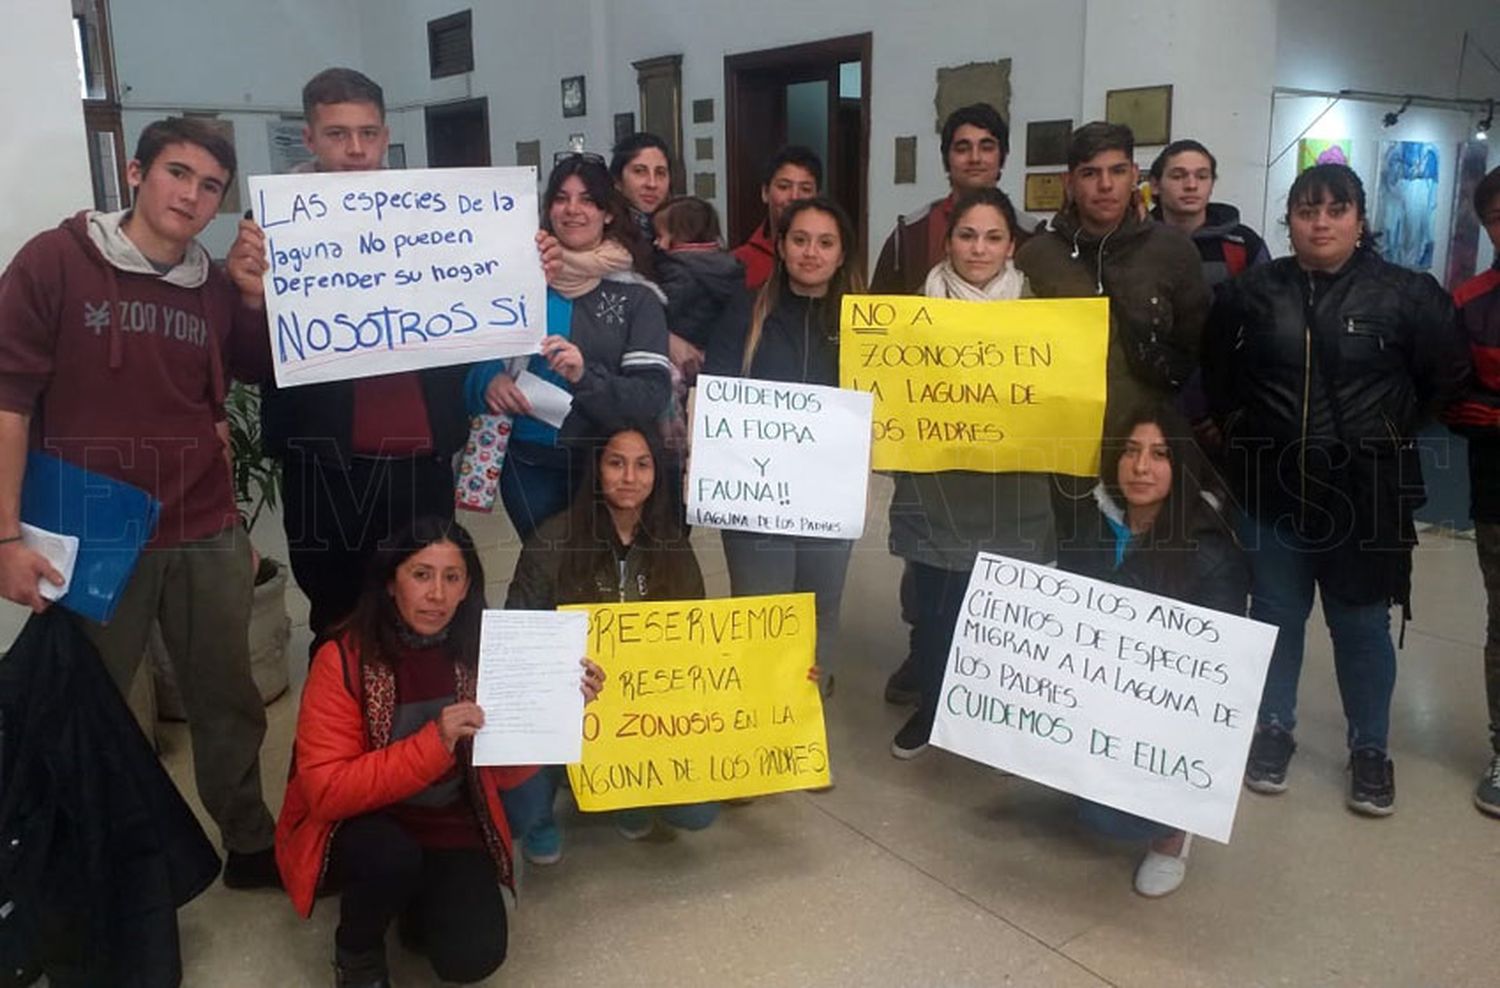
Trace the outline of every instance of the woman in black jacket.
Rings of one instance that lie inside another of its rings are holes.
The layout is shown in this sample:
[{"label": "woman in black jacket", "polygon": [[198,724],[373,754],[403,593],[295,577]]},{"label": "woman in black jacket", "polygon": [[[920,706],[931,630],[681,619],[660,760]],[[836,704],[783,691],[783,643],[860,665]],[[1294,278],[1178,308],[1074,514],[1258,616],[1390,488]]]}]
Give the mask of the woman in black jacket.
[{"label": "woman in black jacket", "polygon": [[1247,514],[1243,535],[1254,571],[1251,616],[1279,627],[1246,770],[1246,786],[1263,794],[1284,792],[1293,743],[1297,687],[1314,587],[1318,588],[1333,642],[1334,662],[1348,728],[1351,810],[1373,816],[1394,811],[1394,773],[1386,751],[1397,662],[1389,633],[1389,607],[1399,603],[1409,619],[1411,551],[1417,541],[1411,515],[1425,498],[1414,437],[1428,413],[1458,398],[1469,372],[1469,357],[1448,297],[1433,278],[1388,264],[1376,254],[1366,230],[1365,194],[1357,174],[1343,165],[1319,165],[1299,175],[1287,197],[1287,219],[1294,255],[1249,269],[1229,285],[1212,313],[1204,350],[1204,380],[1224,442],[1224,461],[1232,489]]},{"label": "woman in black jacket", "polygon": [[[839,386],[839,319],[843,295],[864,290],[863,276],[856,256],[853,226],[843,208],[829,198],[816,197],[793,202],[783,211],[777,235],[778,264],[771,278],[760,290],[747,320],[733,321],[711,339],[704,373],[764,380]],[[841,596],[853,541],[764,534],[723,530],[722,540],[734,596],[811,592],[816,596],[817,656],[825,695],[831,694],[834,680],[828,667],[836,639]]]},{"label": "woman in black jacket", "polygon": [[[1211,470],[1193,442],[1191,429],[1179,413],[1164,405],[1148,405],[1133,410],[1120,421],[1119,435],[1106,440],[1101,466],[1101,483],[1094,492],[1098,510],[1081,520],[1078,533],[1060,549],[1059,567],[1088,577],[1243,616],[1250,579],[1248,563],[1224,515],[1225,500]],[[1134,876],[1135,891],[1152,898],[1174,892],[1185,877],[1191,834],[1096,803],[1084,801],[1080,812],[1087,824],[1114,837],[1149,841],[1149,848]]]}]

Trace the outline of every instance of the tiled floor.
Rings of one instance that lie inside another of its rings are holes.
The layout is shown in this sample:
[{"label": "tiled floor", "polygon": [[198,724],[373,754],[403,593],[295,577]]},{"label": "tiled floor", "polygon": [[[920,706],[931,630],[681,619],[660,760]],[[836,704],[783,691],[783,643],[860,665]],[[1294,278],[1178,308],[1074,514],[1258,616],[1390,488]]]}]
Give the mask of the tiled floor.
[{"label": "tiled floor", "polygon": [[[727,810],[714,828],[663,843],[626,843],[607,826],[564,811],[567,856],[559,866],[528,871],[512,927],[510,960],[491,983],[529,986],[726,984],[1139,986],[1292,985],[1482,986],[1500,984],[1500,821],[1482,817],[1470,803],[1471,786],[1487,758],[1480,662],[1484,605],[1471,542],[1428,535],[1416,565],[1416,623],[1408,630],[1393,720],[1400,812],[1385,821],[1354,817],[1342,805],[1343,724],[1322,625],[1311,630],[1291,791],[1278,799],[1244,794],[1232,844],[1197,843],[1185,887],[1168,899],[1147,902],[1130,891],[1135,851],[1096,840],[1075,826],[1070,798],[936,750],[909,764],[891,759],[887,744],[906,714],[881,702],[881,686],[905,645],[895,603],[899,566],[887,554],[880,506],[850,568],[837,694],[828,708],[836,787],[828,793],[782,795]],[[305,923],[278,892],[235,893],[216,885],[181,912],[187,986],[327,985],[336,902],[325,899]],[[498,599],[516,550],[503,520],[470,517]],[[271,705],[265,779],[284,779],[296,700],[290,695]],[[179,783],[190,788],[185,733],[169,725],[161,731],[168,764]],[[728,591],[715,533],[697,537],[711,593]],[[398,985],[433,984],[424,962],[401,954],[391,941]],[[256,541],[275,552],[274,522]],[[291,648],[305,650],[306,627],[298,626]],[[877,479],[875,501],[882,506],[889,486]]]}]

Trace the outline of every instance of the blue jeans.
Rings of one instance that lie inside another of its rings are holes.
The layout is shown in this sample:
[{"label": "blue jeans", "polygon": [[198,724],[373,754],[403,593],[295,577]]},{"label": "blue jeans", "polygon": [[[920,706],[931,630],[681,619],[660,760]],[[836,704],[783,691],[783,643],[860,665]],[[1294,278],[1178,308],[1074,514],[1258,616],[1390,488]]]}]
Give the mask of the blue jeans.
[{"label": "blue jeans", "polygon": [[1285,526],[1278,530],[1247,517],[1241,528],[1252,569],[1251,618],[1277,626],[1279,631],[1269,666],[1259,714],[1259,725],[1295,729],[1297,690],[1304,654],[1306,621],[1310,613],[1315,585],[1319,589],[1325,618],[1331,634],[1336,675],[1347,725],[1347,743],[1351,749],[1368,748],[1387,750],[1391,702],[1396,678],[1396,656],[1389,632],[1389,607],[1387,603],[1348,604],[1328,592],[1320,570],[1328,561],[1327,553],[1312,550]]},{"label": "blue jeans", "polygon": [[1078,799],[1078,816],[1080,821],[1090,829],[1104,836],[1120,840],[1141,841],[1152,841],[1166,837],[1177,832],[1177,828],[1140,817],[1112,807],[1085,799]]},{"label": "blue jeans", "polygon": [[[554,807],[556,793],[565,769],[561,766],[543,766],[538,773],[519,786],[501,793],[502,801],[513,839],[520,840],[537,827],[555,826]],[[631,829],[642,829],[655,811],[667,825],[684,830],[701,830],[713,823],[721,809],[718,802],[703,803],[641,808],[617,811],[613,817],[619,825]]]},{"label": "blue jeans", "polygon": [[513,442],[507,450],[500,478],[500,496],[506,512],[521,541],[527,540],[543,522],[566,509],[571,503],[580,472],[574,466],[570,450],[525,442]]}]

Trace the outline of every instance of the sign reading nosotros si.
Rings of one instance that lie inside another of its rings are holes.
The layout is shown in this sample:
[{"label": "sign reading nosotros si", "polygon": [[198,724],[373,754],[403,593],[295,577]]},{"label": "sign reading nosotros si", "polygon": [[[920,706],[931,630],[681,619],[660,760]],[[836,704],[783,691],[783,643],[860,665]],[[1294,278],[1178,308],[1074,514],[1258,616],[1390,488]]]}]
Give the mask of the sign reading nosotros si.
[{"label": "sign reading nosotros si", "polygon": [[836,539],[858,539],[864,530],[867,497],[872,402],[869,394],[827,387],[756,380],[699,376],[694,404],[686,512],[690,523],[724,529]]},{"label": "sign reading nosotros si", "polygon": [[608,672],[606,686],[596,701],[585,708],[583,761],[567,768],[579,808],[586,811],[712,801],[828,785],[829,758],[818,688],[805,677],[814,661],[815,611],[811,593],[677,602],[649,602],[584,606],[589,613],[588,655]]},{"label": "sign reading nosotros si", "polygon": [[537,224],[536,172],[531,168],[474,168],[250,177],[249,184],[254,216],[264,231],[269,265],[264,286],[276,383],[281,387],[362,377],[536,352],[545,333],[545,285],[534,240]]},{"label": "sign reading nosotros si", "polygon": [[1000,556],[981,554],[975,565],[950,649],[932,741],[938,746],[1086,798],[1224,842],[1229,838],[1276,628],[1255,621]]},{"label": "sign reading nosotros si", "polygon": [[1109,333],[1106,298],[977,302],[914,297],[850,295],[842,300],[840,380],[842,387],[871,392],[875,397],[872,459],[873,469],[907,471],[1051,472],[1091,477],[1097,471],[1106,393],[1106,363]]}]

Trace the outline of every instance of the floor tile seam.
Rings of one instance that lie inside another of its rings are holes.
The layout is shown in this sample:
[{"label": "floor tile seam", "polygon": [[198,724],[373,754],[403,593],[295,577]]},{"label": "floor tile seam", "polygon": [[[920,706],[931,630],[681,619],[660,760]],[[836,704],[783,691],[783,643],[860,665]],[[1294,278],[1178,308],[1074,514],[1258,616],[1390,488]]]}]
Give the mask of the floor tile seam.
[{"label": "floor tile seam", "polygon": [[[814,796],[804,796],[809,801],[815,810],[925,877],[1046,950],[1104,983],[1115,988],[1116,983],[1049,943],[1043,938],[1002,915],[966,891],[955,886],[881,841],[823,805]],[[1092,931],[1095,927],[1089,927],[1068,938],[1064,944]],[[1036,965],[1030,965],[1019,974]]]}]

